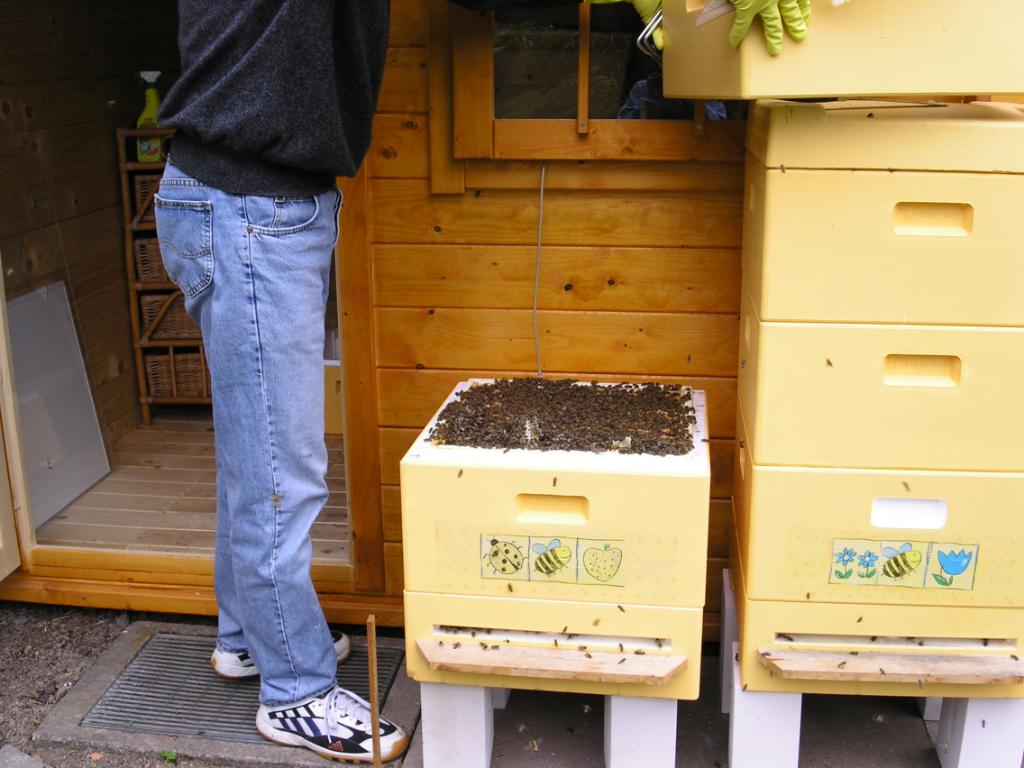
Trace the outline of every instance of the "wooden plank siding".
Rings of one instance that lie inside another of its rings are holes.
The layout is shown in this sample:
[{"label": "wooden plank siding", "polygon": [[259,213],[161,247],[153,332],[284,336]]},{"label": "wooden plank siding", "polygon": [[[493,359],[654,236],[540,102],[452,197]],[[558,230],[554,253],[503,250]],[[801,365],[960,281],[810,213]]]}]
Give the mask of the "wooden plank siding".
[{"label": "wooden plank siding", "polygon": [[[544,367],[551,370],[626,374],[640,372],[650,375],[727,375],[734,370],[738,339],[738,318],[730,315],[608,312],[539,310],[540,355]],[[416,308],[378,308],[376,312],[378,364],[390,367],[510,369],[536,374],[532,311],[509,309]]]},{"label": "wooden plank siding", "polygon": [[[549,190],[544,197],[544,245],[593,245],[667,247],[739,248],[741,240],[741,200],[737,192],[721,191],[668,193],[660,190]],[[521,245],[536,243],[539,206],[538,190],[477,190],[465,195],[430,196],[427,182],[416,179],[377,179],[372,183],[375,206],[373,237],[377,243]],[[594,164],[595,172],[600,174],[600,164]]]},{"label": "wooden plank siding", "polygon": [[[384,86],[368,160],[367,221],[372,263],[372,303],[378,428],[381,529],[386,593],[397,596],[401,587],[401,499],[398,469],[401,456],[456,382],[469,378],[535,374],[532,313],[540,195],[540,161],[454,160],[451,116],[453,95],[448,52],[451,13],[445,0],[400,0],[392,10],[431,19],[430,39],[416,38],[407,24],[392,35]],[[606,140],[592,160],[551,160],[547,163],[538,304],[542,362],[547,376],[683,383],[708,392],[713,473],[706,626],[719,626],[721,569],[729,556],[736,392],[742,200],[742,125],[732,124],[705,143],[648,123],[649,134],[630,134],[619,152]],[[650,150],[678,161],[643,161]]]},{"label": "wooden plank siding", "polygon": [[[543,310],[734,314],[739,302],[739,252],[735,249],[695,248],[621,248],[597,246],[548,246],[543,249],[538,307]],[[436,245],[403,245],[381,244],[374,247],[375,303],[378,307],[424,307],[528,309],[532,307],[535,277],[536,246]]]},{"label": "wooden plank siding", "polygon": [[66,282],[86,368],[108,447],[135,425],[137,404],[123,245],[123,226],[114,129],[131,124],[142,107],[142,94],[133,76],[140,69],[174,70],[178,67],[175,35],[140,34],[140,30],[175,28],[176,21],[174,0],[139,3],[122,0],[76,3],[53,0],[17,0],[6,4],[0,32],[0,251],[8,299],[58,279]]}]

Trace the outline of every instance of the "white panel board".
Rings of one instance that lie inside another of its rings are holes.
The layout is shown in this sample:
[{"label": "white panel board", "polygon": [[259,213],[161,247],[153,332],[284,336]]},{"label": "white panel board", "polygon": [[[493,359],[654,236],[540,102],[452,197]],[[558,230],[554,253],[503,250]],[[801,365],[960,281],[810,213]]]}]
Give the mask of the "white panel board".
[{"label": "white panel board", "polygon": [[110,470],[64,283],[56,282],[8,301],[8,308],[15,386],[17,396],[23,465],[25,469],[33,526],[39,527],[107,474]]}]

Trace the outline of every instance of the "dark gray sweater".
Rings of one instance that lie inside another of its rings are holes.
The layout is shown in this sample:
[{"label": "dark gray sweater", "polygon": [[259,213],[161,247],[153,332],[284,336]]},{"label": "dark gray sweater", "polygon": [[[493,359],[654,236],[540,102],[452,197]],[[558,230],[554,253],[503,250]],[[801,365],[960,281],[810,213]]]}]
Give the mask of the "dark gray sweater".
[{"label": "dark gray sweater", "polygon": [[388,0],[179,0],[179,45],[181,56],[181,76],[165,97],[159,116],[161,126],[179,129],[171,149],[171,159],[181,170],[220,190],[237,194],[291,196],[317,194],[333,185],[335,176],[354,176],[368,148],[387,47]]}]

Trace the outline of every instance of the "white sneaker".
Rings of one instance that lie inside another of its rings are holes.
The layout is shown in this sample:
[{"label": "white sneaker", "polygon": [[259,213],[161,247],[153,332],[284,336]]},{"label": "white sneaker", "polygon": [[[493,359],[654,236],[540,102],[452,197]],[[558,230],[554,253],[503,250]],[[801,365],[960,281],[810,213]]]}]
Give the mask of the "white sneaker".
[{"label": "white sneaker", "polygon": [[[257,730],[267,739],[278,744],[306,747],[324,758],[352,762],[372,762],[373,754],[370,704],[339,686],[335,687],[322,695],[288,705],[269,707],[261,704],[256,719]],[[379,721],[381,757],[382,762],[394,760],[404,752],[408,745],[408,738],[401,728],[382,717]]]},{"label": "white sneaker", "polygon": [[[261,673],[247,651],[231,652],[215,648],[210,660],[210,664],[216,674],[222,677],[230,679],[239,679],[257,676]],[[331,629],[330,631],[335,651],[339,662],[343,662],[351,654],[351,643],[349,637],[340,631]]]}]

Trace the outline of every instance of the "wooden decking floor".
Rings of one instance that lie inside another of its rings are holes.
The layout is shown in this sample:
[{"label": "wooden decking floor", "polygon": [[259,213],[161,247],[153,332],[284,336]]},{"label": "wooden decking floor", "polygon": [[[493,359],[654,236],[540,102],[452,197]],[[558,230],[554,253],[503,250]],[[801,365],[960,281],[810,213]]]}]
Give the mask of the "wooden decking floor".
[{"label": "wooden decking floor", "polygon": [[[212,556],[215,536],[215,457],[212,420],[204,415],[182,417],[163,417],[149,427],[139,427],[114,445],[114,471],[37,530],[38,544],[129,551],[158,551]],[[350,536],[342,436],[327,436],[329,501],[312,529],[314,557],[318,562],[350,563]]]}]

